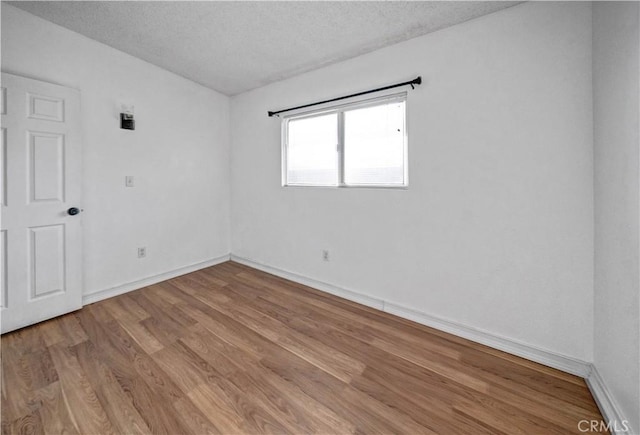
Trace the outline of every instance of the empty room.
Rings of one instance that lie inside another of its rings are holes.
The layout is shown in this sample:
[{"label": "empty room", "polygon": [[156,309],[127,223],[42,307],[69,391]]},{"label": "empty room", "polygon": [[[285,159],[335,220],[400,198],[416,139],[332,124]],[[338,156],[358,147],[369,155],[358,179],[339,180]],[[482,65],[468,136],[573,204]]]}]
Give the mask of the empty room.
[{"label": "empty room", "polygon": [[0,288],[1,434],[563,434],[600,433],[640,435],[640,2],[470,1],[2,1],[1,6]]}]

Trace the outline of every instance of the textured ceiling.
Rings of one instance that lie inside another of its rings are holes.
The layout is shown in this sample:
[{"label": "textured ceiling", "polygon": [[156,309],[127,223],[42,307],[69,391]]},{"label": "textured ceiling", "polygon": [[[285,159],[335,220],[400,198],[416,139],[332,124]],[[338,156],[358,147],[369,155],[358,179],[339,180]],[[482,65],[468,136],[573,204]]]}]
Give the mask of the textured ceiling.
[{"label": "textured ceiling", "polygon": [[353,57],[381,47],[412,38],[511,6],[520,2],[469,2],[465,1],[433,2],[306,1],[302,2],[259,1],[205,2],[178,1],[158,2],[136,1],[34,1],[30,2],[10,2],[12,5],[228,95],[232,95],[332,63]]}]

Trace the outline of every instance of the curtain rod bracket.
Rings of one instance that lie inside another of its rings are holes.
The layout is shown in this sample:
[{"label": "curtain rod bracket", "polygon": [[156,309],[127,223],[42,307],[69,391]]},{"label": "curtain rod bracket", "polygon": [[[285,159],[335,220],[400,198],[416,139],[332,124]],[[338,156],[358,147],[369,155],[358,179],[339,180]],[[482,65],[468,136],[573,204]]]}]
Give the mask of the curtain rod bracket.
[{"label": "curtain rod bracket", "polygon": [[337,101],[345,99],[363,95],[381,91],[403,86],[410,85],[412,89],[415,89],[415,85],[420,85],[422,81],[421,75],[412,80],[382,87],[370,90],[364,91],[349,95],[312,103],[290,108],[284,109],[277,111],[268,111],[268,116],[270,117],[277,116],[281,113],[290,111],[309,107]]}]

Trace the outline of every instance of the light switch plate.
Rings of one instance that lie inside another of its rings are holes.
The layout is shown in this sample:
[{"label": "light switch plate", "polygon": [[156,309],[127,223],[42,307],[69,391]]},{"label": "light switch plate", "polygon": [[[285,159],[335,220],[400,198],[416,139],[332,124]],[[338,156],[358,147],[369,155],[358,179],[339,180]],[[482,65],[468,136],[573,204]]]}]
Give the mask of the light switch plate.
[{"label": "light switch plate", "polygon": [[132,176],[126,176],[125,179],[125,186],[128,187],[134,187],[134,177]]}]

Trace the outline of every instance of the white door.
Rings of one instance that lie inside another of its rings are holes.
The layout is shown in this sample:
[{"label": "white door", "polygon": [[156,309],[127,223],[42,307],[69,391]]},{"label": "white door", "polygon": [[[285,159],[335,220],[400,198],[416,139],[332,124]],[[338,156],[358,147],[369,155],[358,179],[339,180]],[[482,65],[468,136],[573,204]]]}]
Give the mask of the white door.
[{"label": "white door", "polygon": [[81,156],[79,94],[77,90],[8,74],[2,72],[1,91],[1,151],[0,200],[2,205],[0,251],[1,256],[0,297],[1,333],[7,332],[78,309],[82,306],[82,244],[81,237],[82,213],[73,214],[81,209]]}]

